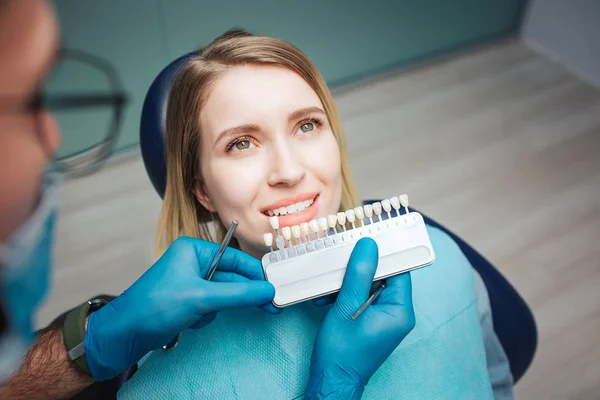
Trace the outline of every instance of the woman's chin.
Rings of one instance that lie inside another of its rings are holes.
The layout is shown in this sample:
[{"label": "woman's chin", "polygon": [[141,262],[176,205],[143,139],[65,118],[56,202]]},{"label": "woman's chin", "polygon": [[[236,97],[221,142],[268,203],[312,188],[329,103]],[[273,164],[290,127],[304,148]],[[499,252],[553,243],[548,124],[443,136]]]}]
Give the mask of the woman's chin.
[{"label": "woman's chin", "polygon": [[249,241],[241,238],[238,238],[239,245],[241,250],[250,255],[260,260],[269,250],[268,248],[265,248],[264,244],[253,240]]}]

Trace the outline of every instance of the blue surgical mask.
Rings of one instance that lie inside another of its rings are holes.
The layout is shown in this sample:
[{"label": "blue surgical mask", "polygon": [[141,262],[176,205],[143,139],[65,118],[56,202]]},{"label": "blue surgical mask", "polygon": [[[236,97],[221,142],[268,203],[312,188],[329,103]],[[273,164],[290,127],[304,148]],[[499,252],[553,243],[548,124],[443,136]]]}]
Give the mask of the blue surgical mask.
[{"label": "blue surgical mask", "polygon": [[33,341],[33,321],[39,305],[47,291],[52,261],[55,222],[59,197],[57,192],[61,182],[61,175],[47,174],[42,185],[41,197],[37,207],[26,222],[4,242],[0,244],[0,299],[8,324],[6,331],[0,337],[0,382],[9,377],[19,366],[25,353]]}]

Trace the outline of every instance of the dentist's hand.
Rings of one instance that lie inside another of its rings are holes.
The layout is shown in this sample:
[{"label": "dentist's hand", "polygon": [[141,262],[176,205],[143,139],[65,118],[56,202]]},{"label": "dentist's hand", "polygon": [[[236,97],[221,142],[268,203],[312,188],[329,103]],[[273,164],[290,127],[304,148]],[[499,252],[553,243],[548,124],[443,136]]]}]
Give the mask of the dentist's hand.
[{"label": "dentist's hand", "polygon": [[220,245],[198,239],[184,237],[176,240],[156,263],[125,292],[89,317],[84,343],[88,367],[95,380],[102,381],[113,378],[140,360],[145,354],[166,344],[180,332],[188,328],[200,328],[211,322],[219,310],[229,308],[261,306],[268,312],[277,312],[270,303],[275,293],[273,286],[264,280],[261,262],[247,254],[231,248],[227,248],[211,281],[203,279]]},{"label": "dentist's hand", "polygon": [[313,350],[310,376],[305,399],[357,399],[361,397],[365,387],[371,377],[414,327],[415,317],[412,301],[412,288],[410,272],[386,279],[386,287],[368,308],[355,320],[350,319],[369,297],[378,262],[378,249],[376,244],[371,238],[365,238],[358,241],[351,255],[339,295],[326,316],[318,333]]}]

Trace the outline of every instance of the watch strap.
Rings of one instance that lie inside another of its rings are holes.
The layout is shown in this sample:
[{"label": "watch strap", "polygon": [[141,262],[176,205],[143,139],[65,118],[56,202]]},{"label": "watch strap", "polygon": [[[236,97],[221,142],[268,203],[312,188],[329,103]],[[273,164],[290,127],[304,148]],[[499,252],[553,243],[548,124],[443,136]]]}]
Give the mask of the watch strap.
[{"label": "watch strap", "polygon": [[63,331],[63,340],[69,359],[73,361],[81,370],[89,376],[91,376],[87,363],[85,355],[84,339],[85,337],[85,322],[90,310],[91,305],[88,301],[72,310],[66,316],[62,331]]}]

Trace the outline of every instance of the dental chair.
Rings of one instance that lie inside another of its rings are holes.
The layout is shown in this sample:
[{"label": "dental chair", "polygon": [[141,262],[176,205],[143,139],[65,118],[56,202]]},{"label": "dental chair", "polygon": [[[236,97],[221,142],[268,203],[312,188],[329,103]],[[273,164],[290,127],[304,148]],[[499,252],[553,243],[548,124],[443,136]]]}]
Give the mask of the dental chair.
[{"label": "dental chair", "polygon": [[[442,230],[452,237],[481,276],[488,290],[491,306],[495,331],[508,357],[511,370],[515,383],[521,378],[532,362],[537,346],[537,330],[533,315],[525,302],[511,285],[490,262],[454,233],[439,223],[424,215],[423,216],[427,224]],[[159,195],[164,198],[166,180],[165,145],[167,102],[172,82],[179,69],[189,57],[191,53],[176,59],[161,71],[148,90],[143,106],[140,127],[140,140],[142,156],[146,170],[152,184]],[[364,200],[365,205],[378,200]]]}]

